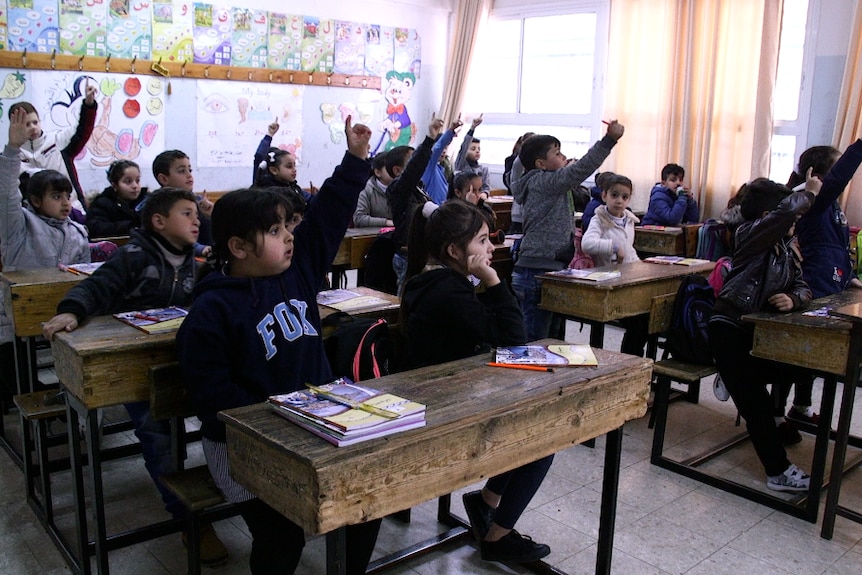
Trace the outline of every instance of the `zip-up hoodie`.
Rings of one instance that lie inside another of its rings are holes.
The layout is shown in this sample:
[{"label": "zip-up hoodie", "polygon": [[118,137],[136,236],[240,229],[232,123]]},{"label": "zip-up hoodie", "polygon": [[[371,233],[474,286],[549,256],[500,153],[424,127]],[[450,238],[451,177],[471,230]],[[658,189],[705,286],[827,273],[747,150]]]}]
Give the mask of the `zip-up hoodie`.
[{"label": "zip-up hoodie", "polygon": [[341,164],[323,184],[295,233],[295,246],[291,266],[279,275],[254,278],[232,277],[219,270],[211,272],[198,282],[194,290],[194,304],[177,334],[178,353],[191,403],[196,408],[203,436],[215,441],[225,441],[225,426],[216,418],[219,411],[266,401],[268,396],[303,389],[306,383],[323,384],[332,379],[332,373],[324,350],[316,296],[348,226],[359,194],[370,174],[370,163],[347,153]]}]

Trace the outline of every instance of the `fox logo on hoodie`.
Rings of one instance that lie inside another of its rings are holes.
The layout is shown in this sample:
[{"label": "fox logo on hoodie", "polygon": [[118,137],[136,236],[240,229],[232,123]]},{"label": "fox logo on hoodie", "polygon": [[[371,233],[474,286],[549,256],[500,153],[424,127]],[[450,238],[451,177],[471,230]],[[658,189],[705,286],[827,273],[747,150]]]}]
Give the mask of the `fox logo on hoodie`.
[{"label": "fox logo on hoodie", "polygon": [[317,336],[319,335],[313,325],[306,319],[307,302],[290,298],[289,303],[283,302],[276,305],[271,313],[267,313],[265,317],[257,324],[257,331],[261,338],[266,350],[266,360],[269,360],[277,354],[277,348],[275,344],[276,333],[274,329],[277,324],[284,339],[290,342],[295,340],[304,335]]}]

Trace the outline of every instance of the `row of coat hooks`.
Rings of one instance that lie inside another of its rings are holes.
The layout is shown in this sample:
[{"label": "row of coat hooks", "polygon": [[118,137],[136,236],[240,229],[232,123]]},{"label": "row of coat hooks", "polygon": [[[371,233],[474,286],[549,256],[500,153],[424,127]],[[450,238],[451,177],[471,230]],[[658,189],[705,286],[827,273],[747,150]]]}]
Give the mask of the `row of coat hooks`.
[{"label": "row of coat hooks", "polygon": [[109,55],[105,57],[63,55],[54,50],[50,53],[28,53],[26,49],[22,52],[0,50],[0,67],[50,70],[158,75],[167,78],[207,79],[339,87],[380,90],[381,80],[379,76],[369,76],[273,69],[202,64],[185,61],[165,61],[161,58],[151,61],[146,60],[113,58]]}]

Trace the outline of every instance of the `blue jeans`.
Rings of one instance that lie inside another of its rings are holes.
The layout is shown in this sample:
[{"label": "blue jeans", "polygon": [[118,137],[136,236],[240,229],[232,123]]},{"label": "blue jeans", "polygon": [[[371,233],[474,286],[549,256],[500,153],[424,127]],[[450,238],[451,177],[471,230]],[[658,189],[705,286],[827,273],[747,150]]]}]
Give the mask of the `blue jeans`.
[{"label": "blue jeans", "polygon": [[545,273],[547,270],[520,267],[516,266],[512,276],[512,288],[519,301],[526,328],[528,342],[549,337],[553,313],[538,308],[541,296],[540,284],[535,276]]},{"label": "blue jeans", "polygon": [[406,281],[407,265],[407,259],[397,252],[393,256],[392,263],[393,269],[397,277],[397,293],[399,297],[403,294],[403,288]]},{"label": "blue jeans", "polygon": [[148,401],[140,401],[124,405],[134,426],[134,432],[141,445],[145,466],[161,496],[167,511],[175,518],[183,517],[186,513],[186,509],[180,501],[161,484],[158,477],[174,471],[171,456],[171,443],[170,424],[169,420],[153,421],[150,416],[150,406]]}]

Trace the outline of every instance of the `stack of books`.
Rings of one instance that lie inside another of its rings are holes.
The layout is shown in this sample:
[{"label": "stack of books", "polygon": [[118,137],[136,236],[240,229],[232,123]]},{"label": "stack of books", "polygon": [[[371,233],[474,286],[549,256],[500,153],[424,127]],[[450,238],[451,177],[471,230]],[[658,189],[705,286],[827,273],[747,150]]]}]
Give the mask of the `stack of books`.
[{"label": "stack of books", "polygon": [[399,432],[425,426],[425,405],[375,389],[359,385],[346,378],[341,378],[323,386],[311,386],[307,389],[269,397],[267,404],[279,415],[337,446],[345,446]]}]

